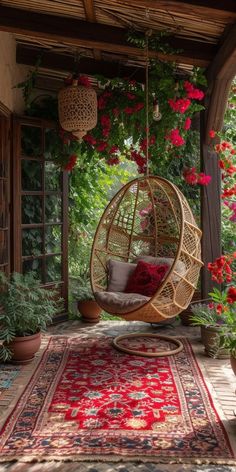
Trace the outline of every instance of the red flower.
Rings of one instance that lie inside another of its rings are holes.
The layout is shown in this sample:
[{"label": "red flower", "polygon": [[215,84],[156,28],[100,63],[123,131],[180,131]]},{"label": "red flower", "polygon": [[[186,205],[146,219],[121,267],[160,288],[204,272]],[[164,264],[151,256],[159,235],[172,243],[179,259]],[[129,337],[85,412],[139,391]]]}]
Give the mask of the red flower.
[{"label": "red flower", "polygon": [[188,98],[199,100],[199,101],[203,99],[204,97],[204,92],[194,87],[194,85],[188,81],[185,81],[184,83],[184,87],[187,93]]},{"label": "red flower", "polygon": [[181,146],[185,144],[185,141],[179,133],[179,131],[178,129],[174,129],[170,131],[169,136],[168,134],[165,138],[166,140],[170,140],[173,145],[176,146]]},{"label": "red flower", "polygon": [[90,79],[86,76],[80,76],[78,79],[78,85],[81,85],[87,87],[91,87],[91,83]]},{"label": "red flower", "polygon": [[170,99],[169,98],[168,102],[170,106],[173,110],[173,111],[178,112],[182,114],[184,114],[191,104],[191,101],[187,98],[188,99],[181,98],[176,100]]},{"label": "red flower", "polygon": [[196,168],[194,167],[190,168],[186,168],[183,173],[183,176],[186,182],[191,185],[196,185],[198,182],[198,176],[196,172]]},{"label": "red flower", "polygon": [[149,140],[149,144],[152,145],[154,145],[156,141],[156,137],[153,135],[152,135]]},{"label": "red flower", "polygon": [[118,165],[119,163],[120,162],[118,157],[116,156],[112,157],[110,157],[107,161],[106,160],[107,164],[112,166],[113,165]]},{"label": "red flower", "polygon": [[101,123],[101,124],[103,127],[110,128],[111,124],[110,117],[107,115],[102,115],[100,119]]},{"label": "red flower", "polygon": [[191,126],[191,119],[188,117],[187,117],[184,124],[184,130],[189,130]]},{"label": "red flower", "polygon": [[227,292],[227,302],[231,304],[236,302],[236,287],[231,286],[231,288],[230,286]]},{"label": "red flower", "polygon": [[98,110],[101,110],[105,108],[106,106],[106,100],[102,94],[99,98],[98,96]]},{"label": "red flower", "polygon": [[92,135],[88,134],[84,136],[83,139],[83,140],[91,145],[95,145],[96,144],[96,140]]},{"label": "red flower", "polygon": [[138,102],[140,103],[136,103],[134,106],[134,111],[137,112],[144,108],[144,103]]},{"label": "red flower", "polygon": [[211,176],[209,175],[207,175],[203,173],[199,173],[198,176],[198,181],[197,183],[201,185],[205,185],[205,186],[209,184],[211,180]]},{"label": "red flower", "polygon": [[134,109],[130,107],[126,107],[125,109],[124,107],[124,111],[126,114],[130,114],[129,115],[134,113],[135,110]]},{"label": "red flower", "polygon": [[110,154],[114,154],[119,152],[119,150],[118,146],[114,145],[110,148],[109,153]]},{"label": "red flower", "polygon": [[107,148],[107,143],[103,141],[100,141],[97,147],[97,151],[102,152]]},{"label": "red flower", "polygon": [[216,134],[214,130],[210,130],[209,132],[209,136],[210,138],[214,138]]},{"label": "red flower", "polygon": [[110,132],[110,129],[108,128],[103,128],[102,133],[103,137],[108,137]]},{"label": "red flower", "polygon": [[129,92],[127,92],[126,95],[129,100],[134,100],[136,97],[137,96]]},{"label": "red flower", "polygon": [[64,167],[64,170],[69,171],[71,171],[74,167],[76,164],[77,159],[77,155],[74,154],[69,157],[69,161],[67,163]]}]

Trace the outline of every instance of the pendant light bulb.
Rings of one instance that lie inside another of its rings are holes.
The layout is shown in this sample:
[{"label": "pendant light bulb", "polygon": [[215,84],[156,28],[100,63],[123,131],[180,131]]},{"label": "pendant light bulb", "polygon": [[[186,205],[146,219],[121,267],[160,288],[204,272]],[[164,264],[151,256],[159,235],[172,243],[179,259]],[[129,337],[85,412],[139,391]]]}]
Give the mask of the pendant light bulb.
[{"label": "pendant light bulb", "polygon": [[160,113],[158,101],[157,99],[154,99],[153,106],[153,120],[156,121],[160,121],[162,117],[162,114]]}]

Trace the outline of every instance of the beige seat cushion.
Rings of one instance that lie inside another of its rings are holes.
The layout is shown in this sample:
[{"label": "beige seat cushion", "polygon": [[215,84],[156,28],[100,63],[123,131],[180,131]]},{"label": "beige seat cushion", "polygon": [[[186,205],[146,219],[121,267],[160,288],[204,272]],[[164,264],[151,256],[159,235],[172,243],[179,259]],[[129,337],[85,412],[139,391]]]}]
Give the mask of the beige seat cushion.
[{"label": "beige seat cushion", "polygon": [[110,292],[124,292],[127,284],[130,277],[134,271],[137,265],[137,264],[130,263],[109,259],[107,263],[108,273],[108,284],[107,291]]},{"label": "beige seat cushion", "polygon": [[95,292],[95,298],[99,305],[106,311],[119,314],[127,313],[136,309],[143,305],[151,299],[143,295],[133,293],[111,292],[105,291],[103,292]]},{"label": "beige seat cushion", "polygon": [[[135,259],[135,263],[141,260],[145,262],[154,264],[158,265],[163,264],[167,264],[171,268],[174,262],[174,258],[164,257],[142,256],[143,255],[139,256]],[[179,273],[180,275],[184,276],[186,272],[186,268],[184,263],[182,261],[178,260],[175,267],[175,271]],[[181,279],[176,274],[172,274],[171,278],[173,282],[177,282]],[[165,277],[169,276],[168,275],[168,271],[166,275]]]}]

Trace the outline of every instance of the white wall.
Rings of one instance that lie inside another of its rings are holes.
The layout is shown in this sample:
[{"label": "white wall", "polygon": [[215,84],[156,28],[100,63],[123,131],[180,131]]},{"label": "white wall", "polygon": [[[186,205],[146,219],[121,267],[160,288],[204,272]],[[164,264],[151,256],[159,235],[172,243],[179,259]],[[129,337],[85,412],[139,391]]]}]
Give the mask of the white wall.
[{"label": "white wall", "polygon": [[0,101],[12,111],[16,113],[23,113],[24,107],[24,103],[22,94],[22,90],[14,88],[15,85],[25,80],[28,71],[28,67],[26,66],[16,64],[16,43],[14,38],[12,34],[4,32],[0,32]]}]

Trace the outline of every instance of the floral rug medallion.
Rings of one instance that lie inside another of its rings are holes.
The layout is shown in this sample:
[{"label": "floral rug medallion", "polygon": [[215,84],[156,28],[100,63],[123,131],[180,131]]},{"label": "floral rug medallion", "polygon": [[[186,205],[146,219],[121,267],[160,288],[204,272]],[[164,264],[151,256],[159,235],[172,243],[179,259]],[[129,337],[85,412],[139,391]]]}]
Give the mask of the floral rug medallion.
[{"label": "floral rug medallion", "polygon": [[[175,356],[156,358],[137,357],[116,351],[112,345],[112,337],[72,337],[54,336],[49,339],[48,345],[36,370],[12,413],[8,418],[1,432],[0,441],[0,457],[2,461],[16,459],[27,462],[33,460],[72,460],[134,460],[170,463],[191,463],[236,464],[236,460],[223,425],[218,415],[188,341],[183,338],[184,350]],[[147,343],[146,349],[153,349],[153,338],[144,341],[137,339],[128,341],[132,348],[144,348],[143,343]]]}]

